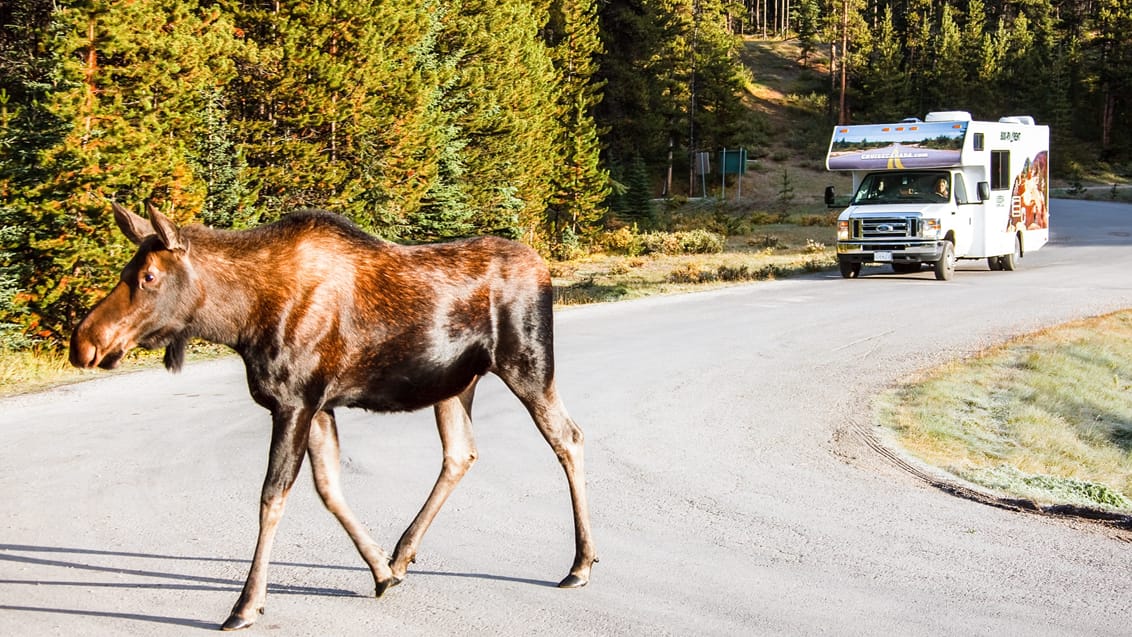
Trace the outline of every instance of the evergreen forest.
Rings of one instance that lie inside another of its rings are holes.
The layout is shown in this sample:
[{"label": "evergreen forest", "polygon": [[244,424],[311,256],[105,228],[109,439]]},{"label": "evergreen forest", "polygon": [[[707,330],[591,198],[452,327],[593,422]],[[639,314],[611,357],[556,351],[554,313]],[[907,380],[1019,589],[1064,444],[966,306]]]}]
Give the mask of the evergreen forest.
[{"label": "evergreen forest", "polygon": [[[1132,160],[1132,128],[1123,123],[1132,105],[1132,0],[868,0],[309,0],[300,3],[281,0],[5,0],[0,15],[0,348],[52,347],[64,343],[73,323],[112,283],[133,249],[114,228],[109,201],[136,207],[148,201],[179,222],[238,229],[272,221],[292,210],[312,206],[343,214],[370,232],[401,242],[426,242],[490,233],[526,242],[553,259],[625,224],[649,224],[655,198],[679,199],[692,193],[691,159],[697,151],[784,145],[809,155],[833,123],[893,120],[937,110],[967,110],[980,120],[1025,113],[1052,127],[1054,170],[1069,173],[1102,162],[1118,167]],[[744,45],[752,38],[797,39],[812,81],[793,116],[814,133],[805,142],[774,129],[750,103],[750,87],[761,69],[743,62]]]}]

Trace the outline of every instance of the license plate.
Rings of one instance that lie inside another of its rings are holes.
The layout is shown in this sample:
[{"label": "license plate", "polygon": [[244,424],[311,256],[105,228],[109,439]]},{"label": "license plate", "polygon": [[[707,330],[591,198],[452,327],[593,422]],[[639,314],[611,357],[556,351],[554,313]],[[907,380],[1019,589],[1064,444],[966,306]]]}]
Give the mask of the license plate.
[{"label": "license plate", "polygon": [[879,262],[892,262],[892,252],[874,252],[874,261]]}]

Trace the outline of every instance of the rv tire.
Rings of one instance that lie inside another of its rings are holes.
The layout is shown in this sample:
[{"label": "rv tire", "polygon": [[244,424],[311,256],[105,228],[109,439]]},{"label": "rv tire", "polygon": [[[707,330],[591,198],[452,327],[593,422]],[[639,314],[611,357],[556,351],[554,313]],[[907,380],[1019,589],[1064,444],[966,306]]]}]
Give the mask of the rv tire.
[{"label": "rv tire", "polygon": [[1013,271],[1017,269],[1022,254],[1021,241],[1017,233],[1014,238],[1014,250],[1009,254],[1000,257],[1001,261],[1002,269],[1008,271]]},{"label": "rv tire", "polygon": [[954,272],[955,264],[955,260],[953,244],[949,241],[944,241],[941,255],[939,260],[934,263],[934,267],[935,279],[945,281],[951,280]]},{"label": "rv tire", "polygon": [[843,278],[857,278],[859,277],[862,264],[858,262],[851,262],[847,260],[839,260],[839,267],[840,273]]}]

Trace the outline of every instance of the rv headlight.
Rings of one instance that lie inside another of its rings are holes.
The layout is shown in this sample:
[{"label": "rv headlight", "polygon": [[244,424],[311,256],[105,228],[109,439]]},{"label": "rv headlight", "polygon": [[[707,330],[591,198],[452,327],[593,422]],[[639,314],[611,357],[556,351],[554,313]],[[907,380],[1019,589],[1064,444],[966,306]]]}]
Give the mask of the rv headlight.
[{"label": "rv headlight", "polygon": [[850,221],[846,220],[839,220],[838,222],[837,241],[848,241],[850,237],[849,226]]},{"label": "rv headlight", "polygon": [[922,237],[926,239],[939,239],[941,228],[941,224],[939,219],[928,218],[923,220],[922,225]]}]

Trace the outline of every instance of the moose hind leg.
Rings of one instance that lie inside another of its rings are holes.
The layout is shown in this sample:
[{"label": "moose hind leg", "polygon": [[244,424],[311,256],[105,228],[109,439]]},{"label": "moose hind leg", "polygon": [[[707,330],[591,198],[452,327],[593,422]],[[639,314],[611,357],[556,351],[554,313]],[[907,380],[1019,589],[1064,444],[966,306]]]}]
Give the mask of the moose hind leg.
[{"label": "moose hind leg", "polygon": [[422,508],[398,541],[390,564],[393,575],[398,581],[405,576],[409,564],[414,561],[421,539],[431,523],[455,487],[475,462],[477,453],[472,432],[471,410],[477,378],[459,395],[437,403],[434,409],[443,451],[443,461],[440,474],[431,492]]},{"label": "moose hind leg", "polygon": [[557,585],[562,588],[577,588],[588,584],[592,564],[598,561],[591,531],[584,468],[584,435],[581,429],[569,416],[557,393],[554,383],[550,381],[542,391],[525,391],[522,384],[511,388],[528,409],[538,428],[555,453],[566,474],[570,491],[573,513],[575,537],[575,558],[569,574]]},{"label": "moose hind leg", "polygon": [[264,611],[267,586],[267,568],[278,524],[283,514],[286,499],[299,471],[307,445],[311,420],[309,411],[298,410],[286,413],[273,413],[273,427],[268,466],[261,494],[259,535],[249,574],[241,593],[229,617],[222,626],[222,630],[237,630],[251,626]]},{"label": "moose hind leg", "polygon": [[388,588],[400,582],[393,577],[388,564],[388,554],[379,547],[353,513],[345,500],[341,486],[339,445],[335,419],[331,411],[319,411],[313,419],[310,433],[308,454],[310,458],[315,487],[325,506],[338,520],[349,536],[373,574],[375,584],[376,596],[380,597]]}]

